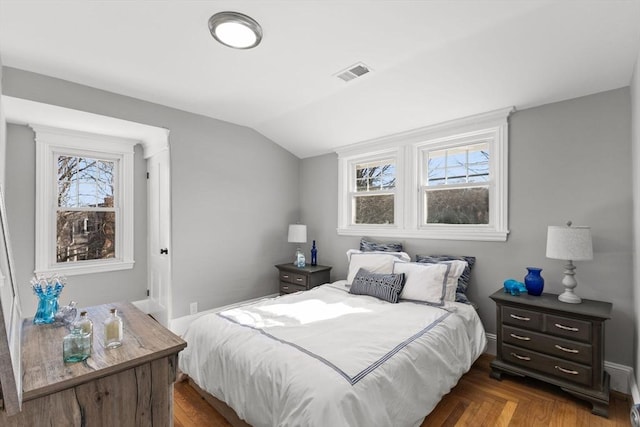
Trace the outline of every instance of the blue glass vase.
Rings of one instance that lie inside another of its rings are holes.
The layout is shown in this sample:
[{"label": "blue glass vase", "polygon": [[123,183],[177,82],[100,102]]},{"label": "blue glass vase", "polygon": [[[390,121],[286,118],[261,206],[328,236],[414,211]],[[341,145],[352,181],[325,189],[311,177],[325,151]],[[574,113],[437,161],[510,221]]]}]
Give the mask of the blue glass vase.
[{"label": "blue glass vase", "polygon": [[313,240],[311,251],[311,264],[312,266],[316,266],[317,264],[317,250],[315,240]]},{"label": "blue glass vase", "polygon": [[64,286],[60,280],[56,279],[55,282],[52,282],[42,279],[33,282],[32,288],[34,293],[39,299],[36,313],[33,319],[33,324],[50,324],[54,322],[56,313],[59,307],[58,298]]},{"label": "blue glass vase", "polygon": [[542,269],[535,267],[527,267],[528,273],[524,278],[525,287],[530,295],[539,296],[543,293],[544,285],[544,280],[541,274]]}]

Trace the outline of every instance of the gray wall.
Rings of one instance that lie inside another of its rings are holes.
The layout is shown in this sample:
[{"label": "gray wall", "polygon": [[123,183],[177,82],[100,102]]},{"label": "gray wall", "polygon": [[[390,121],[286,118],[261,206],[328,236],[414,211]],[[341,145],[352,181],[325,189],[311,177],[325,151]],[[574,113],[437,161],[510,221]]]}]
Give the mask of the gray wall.
[{"label": "gray wall", "polygon": [[[577,225],[588,225],[592,227],[594,250],[594,261],[577,262],[578,294],[584,298],[613,302],[613,317],[606,325],[606,360],[626,365],[632,365],[633,320],[634,314],[632,283],[632,224],[630,91],[625,88],[516,112],[510,119],[509,164],[509,221],[510,233],[507,242],[473,242],[415,239],[404,240],[408,254],[452,254],[477,256],[477,262],[472,273],[472,284],[468,294],[479,306],[479,313],[488,332],[495,333],[495,306],[488,296],[501,287],[504,280],[510,278],[523,279],[527,266],[541,266],[546,283],[544,291],[558,293],[562,290],[563,261],[546,259],[545,254],[547,225],[563,225],[569,218]],[[359,238],[337,236],[337,156],[332,154],[302,160],[301,170],[301,195],[302,219],[309,227],[309,239],[317,239],[320,263],[333,265],[332,279],[345,278],[347,270],[346,250],[358,247]]]},{"label": "gray wall", "polygon": [[[4,67],[3,94],[170,129],[172,196],[173,318],[189,314],[189,303],[198,301],[200,310],[277,292],[277,271],[274,264],[290,260],[293,249],[286,241],[287,225],[299,219],[299,159],[258,133],[248,128],[112,93],[41,75]],[[70,298],[77,289],[79,305],[142,298],[147,279],[114,277],[110,273],[89,275],[80,281],[73,280],[62,295],[63,300]],[[34,192],[33,177],[29,178],[26,185],[8,173],[8,188],[11,192],[8,217],[13,240],[24,230],[34,227],[33,220],[19,217],[33,215],[30,211]],[[30,296],[28,268],[33,268],[33,256],[26,243],[22,243],[23,249],[15,256],[20,274],[18,278],[23,305]],[[28,139],[27,128],[12,127],[10,136],[11,156],[33,168],[31,148],[19,146],[18,139]],[[12,168],[16,178],[26,174]],[[27,316],[35,306],[31,304],[24,312]],[[15,160],[8,157],[8,164]]]}]

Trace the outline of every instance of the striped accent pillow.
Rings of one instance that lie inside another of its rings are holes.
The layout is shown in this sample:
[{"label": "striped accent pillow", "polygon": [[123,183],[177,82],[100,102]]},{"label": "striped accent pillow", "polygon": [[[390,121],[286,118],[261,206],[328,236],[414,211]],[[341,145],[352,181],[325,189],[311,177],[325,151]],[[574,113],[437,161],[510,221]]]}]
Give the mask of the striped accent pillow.
[{"label": "striped accent pillow", "polygon": [[364,269],[360,269],[354,278],[349,291],[351,294],[372,296],[392,303],[397,303],[404,284],[404,274],[378,274],[370,273]]},{"label": "striped accent pillow", "polygon": [[393,252],[403,252],[403,247],[402,243],[396,242],[391,242],[385,243],[372,241],[368,239],[363,237],[360,242],[360,250],[364,252],[378,251]]},{"label": "striped accent pillow", "polygon": [[458,284],[457,284],[455,301],[464,303],[471,304],[466,295],[470,281],[471,270],[477,258],[470,256],[435,255],[434,255],[416,255],[416,262],[423,263],[435,264],[446,261],[450,261],[457,260],[464,261],[468,264],[458,279]]}]

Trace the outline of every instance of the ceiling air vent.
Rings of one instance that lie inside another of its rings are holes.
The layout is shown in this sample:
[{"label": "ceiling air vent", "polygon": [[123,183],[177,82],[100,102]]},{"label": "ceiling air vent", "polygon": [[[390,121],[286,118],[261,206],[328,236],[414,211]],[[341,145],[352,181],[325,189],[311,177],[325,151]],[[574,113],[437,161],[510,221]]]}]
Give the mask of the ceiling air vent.
[{"label": "ceiling air vent", "polygon": [[348,68],[348,69],[337,74],[337,76],[344,81],[347,82],[364,75],[370,72],[370,68],[362,63],[359,63]]}]

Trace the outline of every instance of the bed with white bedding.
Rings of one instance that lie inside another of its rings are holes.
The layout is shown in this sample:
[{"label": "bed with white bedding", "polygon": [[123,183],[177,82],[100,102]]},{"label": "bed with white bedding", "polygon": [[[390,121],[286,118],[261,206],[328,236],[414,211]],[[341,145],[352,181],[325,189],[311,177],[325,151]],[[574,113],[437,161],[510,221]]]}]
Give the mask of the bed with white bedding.
[{"label": "bed with white bedding", "polygon": [[193,322],[184,335],[189,346],[180,354],[179,367],[202,389],[235,410],[239,417],[254,426],[418,426],[444,395],[453,387],[486,347],[486,336],[478,315],[471,305],[445,300],[441,306],[405,301],[393,304],[371,296],[350,294],[345,281],[339,281],[306,291],[238,306],[206,315]]}]

